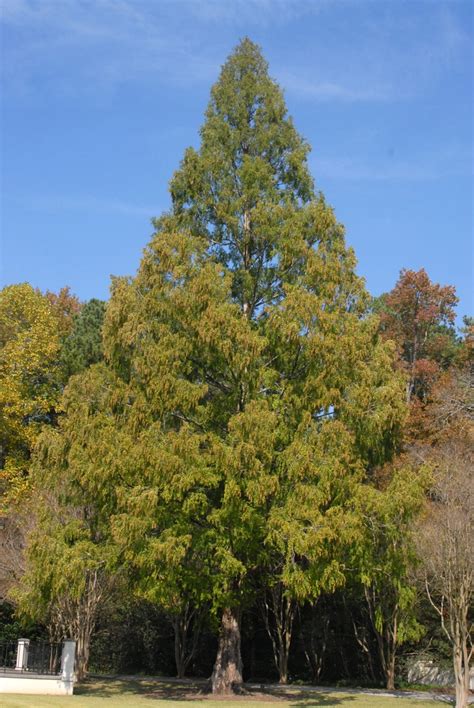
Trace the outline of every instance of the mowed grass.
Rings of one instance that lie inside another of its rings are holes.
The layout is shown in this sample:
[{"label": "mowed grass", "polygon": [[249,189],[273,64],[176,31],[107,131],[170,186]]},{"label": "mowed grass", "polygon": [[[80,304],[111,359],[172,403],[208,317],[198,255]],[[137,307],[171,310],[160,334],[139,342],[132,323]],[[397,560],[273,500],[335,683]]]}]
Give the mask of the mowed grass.
[{"label": "mowed grass", "polygon": [[386,697],[379,695],[359,695],[329,690],[316,693],[309,693],[295,687],[291,689],[291,695],[285,695],[277,688],[266,694],[255,691],[242,697],[233,697],[229,699],[215,699],[202,692],[202,686],[189,682],[180,684],[157,680],[134,681],[114,680],[90,681],[75,687],[74,697],[28,696],[8,694],[0,694],[0,708],[100,708],[168,708],[173,707],[190,708],[198,706],[202,708],[259,708],[271,707],[276,708],[433,708],[441,703],[430,700],[421,700],[413,698]]}]

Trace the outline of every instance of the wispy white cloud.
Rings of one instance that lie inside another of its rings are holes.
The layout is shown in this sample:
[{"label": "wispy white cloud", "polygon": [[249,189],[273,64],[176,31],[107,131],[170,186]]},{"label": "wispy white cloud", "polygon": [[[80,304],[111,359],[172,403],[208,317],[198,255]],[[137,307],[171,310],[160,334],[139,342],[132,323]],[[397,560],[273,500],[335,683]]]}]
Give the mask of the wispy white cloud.
[{"label": "wispy white cloud", "polygon": [[[357,86],[331,81],[322,81],[318,77],[308,78],[284,70],[277,73],[277,78],[286,91],[299,97],[305,99],[319,101],[358,102],[386,101],[395,99],[396,91],[393,86],[378,84]],[[398,92],[398,99],[403,96]]]},{"label": "wispy white cloud", "polygon": [[[423,14],[410,12],[410,3],[361,1],[357,3],[337,1],[346,18],[344,23],[331,21],[332,16],[328,11],[316,26],[327,27],[312,45],[306,45],[292,56],[288,66],[282,68],[276,75],[288,92],[308,101],[357,102],[371,102],[404,101],[428,94],[437,82],[444,80],[452,71],[461,69],[472,61],[472,35],[468,27],[464,27],[454,11],[456,4],[447,0],[428,0],[416,6],[427,11]],[[329,6],[321,6],[321,10],[328,10]]]},{"label": "wispy white cloud", "polygon": [[[53,83],[57,91],[108,91],[127,81],[139,82],[172,83],[178,87],[214,81],[226,54],[243,34],[261,35],[271,30],[303,28],[307,17],[314,25],[314,41],[309,38],[288,57],[286,67],[271,67],[287,91],[311,101],[363,102],[402,100],[421,92],[455,62],[465,61],[470,40],[468,31],[461,26],[450,4],[440,0],[426,3],[431,9],[423,24],[409,12],[410,3],[333,0],[80,0],[2,0],[2,21],[4,28],[4,88],[18,91],[33,89],[39,77]],[[319,67],[319,73],[315,76],[312,67]]]},{"label": "wispy white cloud", "polygon": [[85,90],[107,86],[114,87],[126,81],[147,80],[152,76],[158,81],[191,83],[197,80],[214,78],[219,64],[210,58],[210,53],[202,48],[190,23],[180,26],[179,4],[166,0],[154,3],[129,0],[52,0],[31,3],[24,0],[4,0],[5,5],[2,19],[5,39],[9,30],[14,30],[17,35],[4,51],[8,56],[4,69],[4,82],[22,88],[28,83],[33,84],[40,71],[43,78],[55,79],[59,88],[65,88],[78,77],[87,78],[80,89]]}]

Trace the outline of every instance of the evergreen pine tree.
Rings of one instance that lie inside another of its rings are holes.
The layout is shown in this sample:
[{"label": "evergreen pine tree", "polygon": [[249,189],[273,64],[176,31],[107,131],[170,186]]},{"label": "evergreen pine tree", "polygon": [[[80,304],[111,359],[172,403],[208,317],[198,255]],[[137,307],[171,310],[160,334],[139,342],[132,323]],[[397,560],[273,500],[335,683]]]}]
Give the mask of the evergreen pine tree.
[{"label": "evergreen pine tree", "polygon": [[89,366],[102,360],[102,339],[101,330],[104,318],[106,303],[94,298],[84,304],[74,319],[70,331],[62,342],[60,354],[60,362],[65,383],[73,375],[80,372]]}]

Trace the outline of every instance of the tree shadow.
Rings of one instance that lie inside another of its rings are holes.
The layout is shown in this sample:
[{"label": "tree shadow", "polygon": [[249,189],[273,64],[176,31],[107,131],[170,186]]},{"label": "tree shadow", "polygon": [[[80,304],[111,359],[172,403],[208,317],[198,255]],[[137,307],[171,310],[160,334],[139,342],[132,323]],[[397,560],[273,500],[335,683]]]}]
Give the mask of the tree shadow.
[{"label": "tree shadow", "polygon": [[104,699],[122,697],[120,698],[138,696],[155,700],[184,701],[199,701],[207,698],[204,682],[188,680],[174,680],[155,678],[112,679],[103,677],[103,679],[95,678],[89,678],[74,687],[74,695],[97,697]]},{"label": "tree shadow", "polygon": [[145,693],[145,698],[154,700],[175,701],[190,701],[188,702],[205,701],[208,697],[208,691],[201,686],[197,686],[191,682],[185,685],[162,682],[158,685],[155,684],[152,690]]},{"label": "tree shadow", "polygon": [[326,692],[322,691],[315,692],[293,687],[289,690],[279,686],[244,686],[239,694],[231,696],[213,696],[210,692],[208,682],[198,680],[186,679],[182,680],[153,678],[132,679],[115,679],[111,678],[97,679],[88,679],[76,686],[74,690],[75,695],[98,697],[104,699],[124,698],[138,696],[152,701],[157,700],[175,702],[197,702],[205,704],[209,700],[217,702],[223,701],[232,702],[244,706],[248,702],[281,704],[290,708],[313,708],[336,707],[340,705],[347,705],[358,698],[354,695],[335,695],[330,691]]}]

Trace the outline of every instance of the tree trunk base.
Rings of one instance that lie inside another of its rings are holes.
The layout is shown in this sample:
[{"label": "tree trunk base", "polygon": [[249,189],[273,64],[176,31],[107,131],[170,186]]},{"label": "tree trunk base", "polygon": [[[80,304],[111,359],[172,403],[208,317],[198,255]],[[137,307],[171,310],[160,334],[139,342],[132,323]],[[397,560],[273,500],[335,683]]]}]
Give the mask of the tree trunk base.
[{"label": "tree trunk base", "polygon": [[212,693],[218,695],[229,695],[234,693],[238,693],[242,686],[243,681],[242,676],[241,643],[239,621],[236,613],[227,607],[223,612],[221,623],[217,656],[211,678],[211,683]]}]

